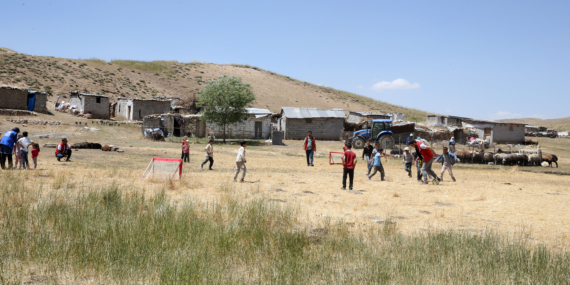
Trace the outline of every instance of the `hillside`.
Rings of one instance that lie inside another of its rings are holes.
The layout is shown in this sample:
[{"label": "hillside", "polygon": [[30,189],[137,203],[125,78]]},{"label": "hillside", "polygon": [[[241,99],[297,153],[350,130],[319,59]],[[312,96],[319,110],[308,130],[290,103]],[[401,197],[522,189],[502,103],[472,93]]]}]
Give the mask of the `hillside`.
[{"label": "hillside", "polygon": [[534,126],[543,126],[552,129],[560,131],[566,131],[570,130],[570,117],[566,117],[564,118],[550,119],[528,118],[515,119],[511,119],[499,120],[502,122],[523,123]]},{"label": "hillside", "polygon": [[54,95],[48,97],[49,102],[55,102],[59,94],[65,100],[69,91],[77,90],[89,93],[103,94],[112,98],[125,97],[150,99],[153,95],[181,97],[195,96],[207,81],[218,78],[222,74],[239,76],[252,86],[257,97],[254,107],[267,108],[274,112],[278,112],[282,106],[299,107],[336,108],[357,111],[393,112],[406,113],[408,120],[423,121],[428,112],[393,105],[363,96],[301,81],[255,67],[234,64],[224,65],[197,62],[185,63],[174,61],[157,61],[147,62],[124,60],[105,61],[96,59],[80,60],[21,54],[6,48],[0,48],[0,85],[9,85],[49,92]]}]

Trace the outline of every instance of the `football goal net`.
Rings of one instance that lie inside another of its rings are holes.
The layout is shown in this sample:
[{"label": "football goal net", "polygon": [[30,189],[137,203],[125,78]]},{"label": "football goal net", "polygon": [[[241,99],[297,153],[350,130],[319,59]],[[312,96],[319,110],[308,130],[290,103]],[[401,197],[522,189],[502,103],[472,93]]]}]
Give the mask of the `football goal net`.
[{"label": "football goal net", "polygon": [[332,165],[342,165],[342,161],[343,153],[341,152],[330,152],[329,155],[329,164]]},{"label": "football goal net", "polygon": [[157,158],[153,158],[147,168],[140,179],[145,180],[152,179],[161,180],[178,180],[181,178],[183,161],[182,159],[173,159]]}]

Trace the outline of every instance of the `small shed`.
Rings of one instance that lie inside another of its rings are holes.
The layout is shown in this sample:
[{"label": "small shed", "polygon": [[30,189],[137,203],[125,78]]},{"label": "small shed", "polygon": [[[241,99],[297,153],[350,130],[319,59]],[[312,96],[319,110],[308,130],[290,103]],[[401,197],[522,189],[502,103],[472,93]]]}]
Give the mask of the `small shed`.
[{"label": "small shed", "polygon": [[125,98],[118,98],[117,103],[114,107],[114,113],[116,117],[121,117],[131,121],[137,120],[140,121],[146,116],[156,114],[163,114],[169,112],[171,108],[171,100],[160,100],[156,99],[150,100],[143,99]]},{"label": "small shed", "polygon": [[86,114],[91,114],[93,118],[106,119],[110,119],[110,102],[109,97],[102,95],[81,93],[73,90],[70,94],[70,105],[78,108],[81,113]]},{"label": "small shed", "polygon": [[29,90],[11,86],[2,85],[0,88],[0,108],[5,109],[13,109],[33,111],[40,112],[47,112],[47,93],[43,92]]},{"label": "small shed", "polygon": [[513,143],[515,144],[524,143],[525,139],[525,124],[519,123],[507,123],[494,121],[474,119],[468,119],[463,122],[463,127],[474,129],[480,139],[488,140],[492,143]]},{"label": "small shed", "polygon": [[284,139],[304,139],[310,130],[316,138],[320,140],[339,140],[342,134],[346,115],[342,109],[332,109],[326,110],[322,109],[310,108],[283,107],[281,111],[281,117],[278,124],[278,131],[284,131]]},{"label": "small shed", "polygon": [[[248,114],[248,118],[244,121],[239,123],[226,126],[226,137],[229,138],[254,139],[269,139],[271,132],[271,121],[273,113],[269,109],[251,108],[245,108]],[[223,137],[223,127],[215,124],[207,123],[206,126],[209,134],[213,133],[217,137]]]},{"label": "small shed", "polygon": [[387,114],[394,123],[399,122],[397,121],[405,122],[406,120],[405,114],[401,113],[387,113]]}]

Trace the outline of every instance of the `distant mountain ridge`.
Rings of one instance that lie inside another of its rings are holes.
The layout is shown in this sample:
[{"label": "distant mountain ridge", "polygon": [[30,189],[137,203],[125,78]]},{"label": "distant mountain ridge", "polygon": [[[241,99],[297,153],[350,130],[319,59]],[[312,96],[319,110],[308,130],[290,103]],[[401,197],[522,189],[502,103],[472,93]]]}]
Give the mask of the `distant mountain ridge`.
[{"label": "distant mountain ridge", "polygon": [[[248,65],[228,64],[224,65],[198,62],[184,63],[173,61],[156,61],[148,62],[125,60],[115,60],[108,62],[97,59],[69,59],[21,54],[6,48],[0,48],[0,85],[9,85],[49,92],[55,95],[64,95],[63,101],[69,92],[77,90],[82,92],[107,95],[113,99],[123,97],[149,99],[153,96],[182,97],[196,96],[207,81],[218,78],[222,74],[238,76],[251,85],[257,97],[254,107],[269,109],[274,112],[279,112],[281,107],[311,107],[327,109],[340,108],[346,110],[372,112],[393,112],[406,114],[408,121],[424,121],[429,112],[390,104],[359,95],[301,81]],[[53,103],[58,96],[49,96],[48,100]]]},{"label": "distant mountain ridge", "polygon": [[563,117],[565,118],[551,119],[527,118],[513,119],[509,119],[499,120],[500,122],[523,123],[534,126],[543,126],[552,129],[560,131],[570,131],[570,117]]}]

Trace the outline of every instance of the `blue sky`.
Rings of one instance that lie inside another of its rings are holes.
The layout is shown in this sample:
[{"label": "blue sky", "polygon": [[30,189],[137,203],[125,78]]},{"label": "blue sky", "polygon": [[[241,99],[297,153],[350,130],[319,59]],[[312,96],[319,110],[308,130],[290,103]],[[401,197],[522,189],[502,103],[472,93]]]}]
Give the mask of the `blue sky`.
[{"label": "blue sky", "polygon": [[356,93],[391,103],[438,113],[489,119],[524,117],[556,118],[570,116],[570,1],[105,1],[11,1],[1,3],[2,12],[0,45],[23,53],[71,58],[83,58],[193,61],[248,64],[306,81]]}]

